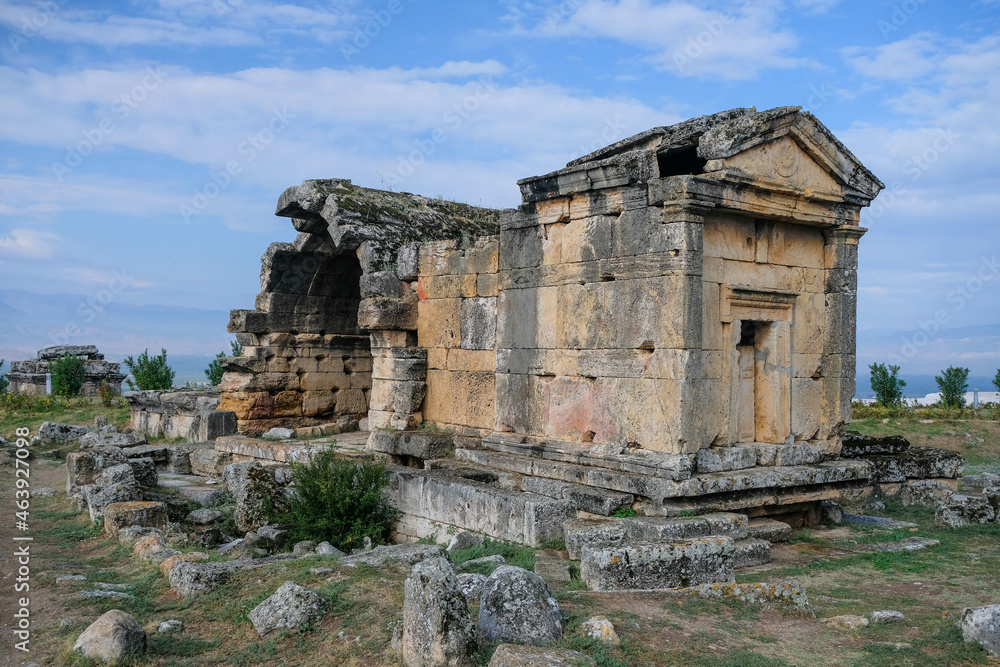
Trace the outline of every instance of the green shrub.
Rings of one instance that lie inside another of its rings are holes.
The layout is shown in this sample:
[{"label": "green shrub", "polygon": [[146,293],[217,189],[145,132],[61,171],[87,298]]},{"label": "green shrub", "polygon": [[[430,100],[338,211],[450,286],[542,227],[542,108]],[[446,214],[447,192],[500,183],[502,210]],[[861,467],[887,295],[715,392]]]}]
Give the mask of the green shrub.
[{"label": "green shrub", "polygon": [[128,378],[127,383],[130,389],[149,390],[164,390],[172,388],[175,373],[167,363],[167,353],[165,349],[161,349],[161,354],[154,357],[149,357],[147,348],[136,360],[129,356],[123,362],[136,381]]},{"label": "green shrub", "polygon": [[899,366],[874,363],[869,366],[871,373],[871,387],[879,404],[887,408],[900,405],[903,398],[903,388],[907,383],[898,377]]},{"label": "green shrub", "polygon": [[[204,371],[207,378],[213,386],[217,386],[221,383],[225,371],[222,364],[222,360],[227,356],[225,352],[219,352],[215,359],[210,362],[208,369]],[[237,357],[242,356],[243,350],[243,346],[237,341],[231,341],[231,357]]]},{"label": "green shrub", "polygon": [[[6,376],[2,372],[3,366],[5,362],[5,359],[0,359],[0,395],[8,393],[9,381]],[[998,378],[1000,378],[1000,371],[998,371]]]},{"label": "green shrub", "polygon": [[[994,377],[993,381],[992,381],[995,386],[996,387],[998,392],[1000,392],[1000,370],[997,370],[996,376]],[[2,361],[0,361],[0,366],[2,366]]]},{"label": "green shrub", "polygon": [[114,400],[118,395],[117,391],[112,386],[108,384],[107,380],[102,380],[101,385],[98,387],[97,392],[98,397],[103,407],[108,408],[112,407]]},{"label": "green shrub", "polygon": [[965,394],[968,388],[968,382],[969,368],[950,367],[943,371],[942,376],[936,376],[935,380],[941,393],[941,405],[946,408],[963,408],[965,404]]},{"label": "green shrub", "polygon": [[263,507],[269,521],[291,525],[291,544],[303,540],[328,541],[337,548],[347,551],[360,546],[365,536],[377,544],[387,541],[400,513],[386,501],[383,492],[389,481],[389,476],[383,463],[359,462],[337,458],[333,450],[315,451],[308,463],[292,463],[296,493],[289,501],[287,511],[277,510],[273,507]]},{"label": "green shrub", "polygon": [[79,357],[68,354],[54,361],[50,366],[52,393],[58,396],[75,396],[79,394],[85,380],[85,361]]}]

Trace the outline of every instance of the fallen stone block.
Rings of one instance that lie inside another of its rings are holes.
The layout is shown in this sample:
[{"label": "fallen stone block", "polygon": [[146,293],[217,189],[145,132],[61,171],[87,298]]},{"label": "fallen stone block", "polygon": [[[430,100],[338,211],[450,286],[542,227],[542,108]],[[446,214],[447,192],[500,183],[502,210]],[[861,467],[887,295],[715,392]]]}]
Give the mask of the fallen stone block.
[{"label": "fallen stone block", "polygon": [[403,625],[401,643],[401,652],[404,665],[447,665],[457,667],[475,667],[478,663],[477,657],[478,649],[476,631],[469,613],[466,599],[451,563],[443,556],[416,563],[404,586]]},{"label": "fallen stone block", "polygon": [[137,526],[162,529],[166,529],[169,522],[166,506],[162,503],[141,501],[139,502],[111,503],[104,509],[104,526],[105,532],[111,539],[117,539],[120,529],[131,526]]},{"label": "fallen stone block", "polygon": [[189,457],[192,474],[205,477],[217,478],[221,476],[224,468],[232,463],[232,454],[227,452],[220,452],[213,449],[203,448],[193,449]]},{"label": "fallen stone block", "polygon": [[870,483],[886,483],[903,482],[908,479],[953,478],[961,477],[965,462],[964,458],[957,452],[929,447],[911,447],[909,450],[896,454],[866,456],[861,458],[872,466]]},{"label": "fallen stone block", "polygon": [[907,451],[910,447],[910,443],[902,436],[874,436],[866,435],[853,431],[847,431],[843,437],[843,444],[840,455],[844,458],[854,458],[872,455],[897,454]]},{"label": "fallen stone block", "polygon": [[769,607],[774,606],[795,608],[801,610],[809,610],[808,598],[802,585],[797,582],[761,583],[721,583],[705,584],[687,589],[680,592],[709,599],[724,599],[737,600],[750,604]]},{"label": "fallen stone block", "polygon": [[240,561],[199,563],[195,562],[182,561],[176,563],[170,571],[169,579],[170,587],[184,597],[207,593],[228,581],[234,573],[241,568]]},{"label": "fallen stone block", "polygon": [[89,430],[85,427],[49,422],[43,422],[39,428],[37,435],[39,442],[42,446],[58,446],[70,444],[78,442],[81,438],[88,434]]},{"label": "fallen stone block", "polygon": [[400,562],[409,565],[413,565],[423,560],[443,556],[445,553],[444,548],[438,545],[408,544],[400,545],[382,545],[371,550],[340,557],[339,562],[342,566],[351,567],[362,565],[378,568],[383,566],[390,561]]},{"label": "fallen stone block", "polygon": [[581,555],[581,577],[593,591],[686,588],[702,584],[734,581],[735,554],[734,540],[726,537],[703,537],[671,541],[639,542],[610,546],[584,546]]},{"label": "fallen stone block", "polygon": [[158,565],[172,556],[179,554],[180,552],[174,549],[168,547],[164,538],[161,534],[152,534],[138,540],[133,546],[133,553],[138,557]]},{"label": "fallen stone block", "polygon": [[315,623],[322,615],[325,606],[322,598],[308,588],[286,581],[269,597],[262,602],[249,613],[248,618],[261,638],[278,629],[299,630],[304,626]]},{"label": "fallen stone block", "polygon": [[949,503],[939,506],[935,513],[935,525],[940,528],[957,528],[968,525],[991,522],[995,519],[994,509],[989,500],[983,496],[968,496],[955,494]]},{"label": "fallen stone block", "polygon": [[791,531],[791,526],[786,523],[772,519],[763,517],[750,519],[748,525],[747,536],[752,538],[765,539],[772,543],[785,542],[790,537]]},{"label": "fallen stone block", "polygon": [[84,452],[70,452],[66,458],[67,478],[66,493],[71,496],[79,491],[81,487],[94,484],[97,477],[104,469],[127,463],[128,459],[122,449],[111,448],[99,450],[92,450]]},{"label": "fallen stone block", "polygon": [[74,651],[79,651],[86,657],[106,662],[120,661],[146,652],[146,634],[142,627],[131,615],[119,610],[110,610],[101,616],[82,633],[74,645]]},{"label": "fallen stone block", "polygon": [[952,480],[919,479],[921,480],[909,480],[901,485],[899,498],[904,506],[920,505],[927,506],[938,506],[950,503],[955,493],[955,489],[946,482]]},{"label": "fallen stone block", "polygon": [[135,479],[139,486],[145,489],[151,489],[157,486],[158,482],[158,477],[154,461],[148,457],[139,457],[129,459],[128,463],[132,468]]},{"label": "fallen stone block", "polygon": [[976,608],[967,608],[963,609],[961,618],[958,624],[962,632],[963,638],[966,643],[977,643],[989,654],[995,657],[1000,657],[1000,603]]},{"label": "fallen stone block", "polygon": [[893,610],[879,610],[871,613],[870,617],[871,623],[876,624],[900,623],[905,620],[905,616],[901,612]]},{"label": "fallen stone block", "polygon": [[600,616],[596,616],[589,619],[581,624],[581,628],[585,635],[597,641],[612,646],[616,646],[620,645],[620,639],[611,621],[604,617]]},{"label": "fallen stone block", "polygon": [[552,643],[562,637],[562,619],[559,606],[542,578],[519,567],[505,565],[495,570],[483,587],[478,626],[480,639],[486,643],[513,642],[535,645]]},{"label": "fallen stone block", "polygon": [[483,537],[467,531],[461,531],[452,537],[446,549],[448,553],[458,550],[479,547],[485,543]]},{"label": "fallen stone block", "polygon": [[857,630],[869,625],[869,620],[861,616],[851,615],[841,615],[839,616],[822,619],[822,623],[846,630]]},{"label": "fallen stone block", "polygon": [[209,560],[209,555],[202,552],[190,552],[186,553],[175,554],[164,560],[159,564],[159,568],[162,574],[168,579],[173,568],[178,562],[204,562]]},{"label": "fallen stone block", "polygon": [[484,585],[488,578],[487,576],[479,573],[463,573],[457,575],[457,579],[462,592],[466,599],[467,603],[471,604],[474,602],[479,603]]}]

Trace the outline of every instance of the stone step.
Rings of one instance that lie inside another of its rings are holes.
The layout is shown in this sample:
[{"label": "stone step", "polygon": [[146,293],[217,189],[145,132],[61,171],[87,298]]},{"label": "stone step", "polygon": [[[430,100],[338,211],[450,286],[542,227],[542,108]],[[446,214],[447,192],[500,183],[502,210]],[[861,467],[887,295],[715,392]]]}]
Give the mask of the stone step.
[{"label": "stone step", "polygon": [[396,527],[400,537],[414,539],[433,536],[440,541],[447,541],[449,529],[462,529],[490,537],[535,547],[563,540],[563,523],[577,515],[573,502],[504,488],[482,481],[461,476],[448,469],[427,470],[390,466],[392,503],[404,513]]},{"label": "stone step", "polygon": [[752,538],[764,539],[772,543],[786,542],[791,533],[791,526],[783,522],[765,517],[759,517],[750,519],[748,529],[748,536]]},{"label": "stone step", "polygon": [[644,517],[593,519],[573,519],[564,524],[564,540],[571,559],[579,560],[584,545],[621,544],[714,536],[723,536],[735,539],[747,538],[748,518],[743,514],[715,513],[696,517]]},{"label": "stone step", "polygon": [[734,541],[735,557],[734,568],[737,569],[762,565],[770,562],[771,558],[771,542],[765,539],[751,538],[747,538]]},{"label": "stone step", "polygon": [[737,548],[733,539],[721,535],[695,538],[628,543],[623,545],[583,546],[581,556],[581,577],[591,590],[599,591],[618,590],[648,590],[685,588],[706,584],[735,582],[734,572],[737,559]]}]

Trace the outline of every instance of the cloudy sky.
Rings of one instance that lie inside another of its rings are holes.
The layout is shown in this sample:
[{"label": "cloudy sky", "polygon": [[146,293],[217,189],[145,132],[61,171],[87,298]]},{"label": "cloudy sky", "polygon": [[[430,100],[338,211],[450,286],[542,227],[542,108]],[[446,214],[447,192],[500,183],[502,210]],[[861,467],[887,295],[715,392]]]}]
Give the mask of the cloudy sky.
[{"label": "cloudy sky", "polygon": [[[506,0],[501,2],[397,0],[268,3],[251,0],[176,0],[117,2],[0,0],[0,288],[26,302],[98,300],[104,309],[162,306],[165,321],[185,307],[214,311],[253,306],[261,255],[270,242],[295,236],[287,220],[272,215],[280,191],[307,178],[346,177],[361,185],[409,191],[490,206],[515,207],[519,199],[515,179],[547,172],[584,153],[649,127],[738,106],[800,105],[818,115],[889,187],[863,216],[859,336],[883,337],[879,355],[896,354],[912,372],[936,352],[985,375],[1000,365],[1000,335],[952,347],[939,329],[1000,331],[1000,129],[1000,2],[996,0],[736,0]],[[226,339],[224,315],[216,332],[169,341],[152,329],[147,340],[189,353],[214,353]],[[8,354],[50,345],[34,330],[1,341]],[[0,304],[0,327],[11,330],[25,307]],[[71,343],[102,334],[100,315]]]}]

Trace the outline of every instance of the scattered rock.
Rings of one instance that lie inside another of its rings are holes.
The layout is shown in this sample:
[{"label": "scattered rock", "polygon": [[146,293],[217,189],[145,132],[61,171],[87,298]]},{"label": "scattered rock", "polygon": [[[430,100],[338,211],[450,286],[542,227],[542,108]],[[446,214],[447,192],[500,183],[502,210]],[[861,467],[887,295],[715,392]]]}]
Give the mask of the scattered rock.
[{"label": "scattered rock", "polygon": [[326,567],[314,567],[309,570],[310,574],[317,577],[324,577],[333,573],[335,569]]},{"label": "scattered rock", "polygon": [[225,515],[221,511],[203,508],[191,512],[183,519],[186,523],[198,526],[205,526],[217,524],[225,519]]},{"label": "scattered rock", "polygon": [[119,610],[110,610],[100,617],[81,634],[74,646],[74,650],[82,653],[87,657],[107,662],[117,661],[135,655],[144,653],[146,649],[146,634],[142,627],[131,615]]},{"label": "scattered rock", "polygon": [[179,554],[180,552],[167,546],[165,539],[161,534],[152,534],[138,540],[133,547],[133,553],[138,557],[158,565],[172,556]]},{"label": "scattered rock", "polygon": [[957,528],[967,525],[993,521],[995,517],[993,507],[987,498],[982,496],[968,496],[955,494],[949,503],[939,506],[935,513],[935,525],[940,528]]},{"label": "scattered rock", "polygon": [[994,511],[995,519],[1000,517],[1000,486],[990,486],[982,489],[982,496],[985,497],[990,504]]},{"label": "scattered rock", "polygon": [[929,479],[920,479],[916,480],[909,480],[901,486],[900,499],[904,506],[920,505],[927,506],[937,506],[951,502],[955,492],[950,486],[937,480]]},{"label": "scattered rock", "polygon": [[[279,511],[284,507],[286,502],[280,488],[275,481],[272,474],[258,463],[253,462],[245,470],[245,481],[236,487],[237,491],[230,490],[236,501],[236,508],[234,514],[234,521],[237,527],[242,531],[256,530],[267,523],[267,519],[264,515],[262,509],[266,499]],[[241,464],[234,464],[227,467],[227,471]]]},{"label": "scattered rock", "polygon": [[437,557],[416,564],[404,585],[403,625],[401,646],[403,663],[407,665],[445,665],[457,667],[473,667],[478,664],[476,634],[465,598],[452,566],[446,557]]},{"label": "scattered rock", "polygon": [[158,627],[156,631],[160,634],[171,634],[181,632],[185,629],[183,622],[179,620],[173,619],[162,622]]},{"label": "scattered rock", "polygon": [[274,594],[265,600],[248,614],[248,618],[253,624],[258,633],[262,637],[277,629],[299,630],[305,625],[314,623],[321,617],[324,606],[322,597],[307,588],[286,580]]},{"label": "scattered rock", "polygon": [[967,608],[963,609],[959,625],[966,643],[979,643],[986,652],[995,657],[1000,657],[1000,604],[974,608]]},{"label": "scattered rock", "polygon": [[461,564],[461,569],[465,570],[479,566],[493,567],[495,568],[506,564],[505,558],[501,555],[492,555],[484,557],[468,560]]},{"label": "scattered rock", "polygon": [[309,555],[315,552],[316,543],[311,540],[304,540],[294,544],[292,552],[294,556],[302,556]]},{"label": "scattered rock", "polygon": [[119,464],[104,469],[97,476],[92,486],[82,487],[91,519],[95,521],[103,515],[106,507],[111,504],[133,502],[142,500],[141,488],[136,480],[131,466],[127,464]]},{"label": "scattered rock", "polygon": [[259,527],[256,532],[259,538],[270,541],[273,548],[279,549],[283,548],[286,543],[290,527],[282,524],[269,524]]},{"label": "scattered rock", "polygon": [[79,597],[87,599],[91,599],[95,598],[128,601],[134,600],[134,596],[130,594],[118,591],[100,590],[87,590],[80,593]]},{"label": "scattered rock", "polygon": [[204,477],[220,477],[223,473],[223,469],[232,462],[232,454],[227,452],[221,452],[217,451],[213,448],[197,448],[192,451],[189,456],[189,460],[192,474]]},{"label": "scattered rock", "polygon": [[967,486],[977,487],[1000,486],[1000,476],[992,473],[981,473],[979,474],[967,475],[962,478],[963,483]]},{"label": "scattered rock", "polygon": [[167,493],[153,493],[146,491],[143,494],[144,499],[148,501],[160,502],[166,505],[168,515],[171,521],[179,522],[184,520],[191,510],[191,504],[186,498]]},{"label": "scattered rock", "polygon": [[208,554],[201,552],[190,552],[172,555],[164,560],[159,564],[159,568],[164,577],[169,578],[171,572],[175,565],[180,562],[204,562],[209,560]]},{"label": "scattered rock", "polygon": [[821,502],[821,520],[826,523],[830,523],[838,525],[844,523],[844,512],[840,504],[833,501],[826,500]]},{"label": "scattered rock", "polygon": [[107,447],[116,447],[121,448],[138,446],[147,444],[147,439],[144,433],[120,433],[108,430],[105,433],[102,428],[102,432],[88,433],[79,438],[79,446],[82,450]]},{"label": "scattered rock", "polygon": [[559,606],[542,578],[535,574],[514,566],[504,565],[495,570],[484,585],[479,618],[479,635],[485,643],[516,642],[534,645],[550,643],[559,639],[562,634],[562,621]]},{"label": "scattered rock", "polygon": [[931,546],[937,546],[941,542],[935,539],[918,537],[910,537],[899,541],[891,542],[887,542],[865,545],[858,545],[862,551],[877,552],[919,551]]},{"label": "scattered rock", "polygon": [[122,591],[126,591],[131,587],[127,584],[121,583],[95,582],[91,585],[103,590]]},{"label": "scattered rock", "polygon": [[37,487],[31,489],[30,494],[31,498],[49,498],[54,497],[55,493],[54,489],[47,487]]},{"label": "scattered rock", "polygon": [[824,619],[821,622],[843,629],[854,630],[869,626],[869,620],[861,616],[851,615],[842,615]]},{"label": "scattered rock", "polygon": [[332,556],[336,557],[345,555],[345,553],[334,547],[328,542],[324,541],[317,545],[314,552],[318,555],[327,556]]},{"label": "scattered rock", "polygon": [[591,638],[612,646],[618,646],[620,643],[620,639],[612,623],[606,617],[597,616],[589,619],[582,624],[582,630],[587,636]]},{"label": "scattered rock", "polygon": [[210,592],[219,586],[227,582],[234,572],[238,570],[240,561],[199,563],[186,561],[182,561],[175,564],[170,572],[169,579],[170,587],[184,597]]},{"label": "scattered rock", "polygon": [[262,437],[265,439],[271,439],[286,440],[295,438],[296,434],[294,430],[287,428],[275,427],[264,433]]},{"label": "scattered rock", "polygon": [[461,531],[452,537],[446,549],[447,552],[452,552],[458,550],[483,546],[484,542],[483,537],[467,531]]},{"label": "scattered rock", "polygon": [[75,622],[71,619],[66,618],[68,619],[62,619],[60,622],[60,628],[66,628],[73,627],[74,623]]},{"label": "scattered rock", "polygon": [[440,545],[407,544],[400,544],[398,545],[382,545],[371,550],[352,554],[340,558],[340,564],[347,567],[354,567],[360,564],[378,568],[383,566],[389,561],[395,561],[404,563],[408,565],[413,565],[424,560],[444,555],[445,551]]},{"label": "scattered rock", "polygon": [[144,537],[151,535],[158,535],[162,536],[162,531],[157,528],[134,525],[118,529],[118,539],[119,543],[125,546],[133,546],[136,542]]},{"label": "scattered rock", "polygon": [[463,573],[456,576],[462,592],[466,599],[467,603],[479,603],[484,585],[489,577],[479,573]]},{"label": "scattered rock", "polygon": [[88,434],[88,430],[86,427],[76,426],[58,423],[44,422],[39,428],[37,435],[40,444],[44,446],[60,446],[78,442],[84,436]]},{"label": "scattered rock", "polygon": [[87,577],[83,575],[61,575],[56,578],[56,583],[65,583],[87,581]]},{"label": "scattered rock", "polygon": [[573,650],[504,644],[496,648],[488,667],[596,667],[597,663],[593,658]]},{"label": "scattered rock", "polygon": [[892,530],[907,528],[915,528],[919,526],[914,523],[900,521],[883,517],[851,514],[846,512],[844,514],[844,522],[859,525],[870,525]]},{"label": "scattered rock", "polygon": [[901,612],[893,610],[880,610],[871,613],[871,623],[876,624],[899,623],[905,621],[905,616]]},{"label": "scattered rock", "polygon": [[248,543],[242,537],[232,541],[218,547],[216,551],[221,556],[225,556],[232,559],[236,559],[253,558],[256,554],[256,547]]}]

